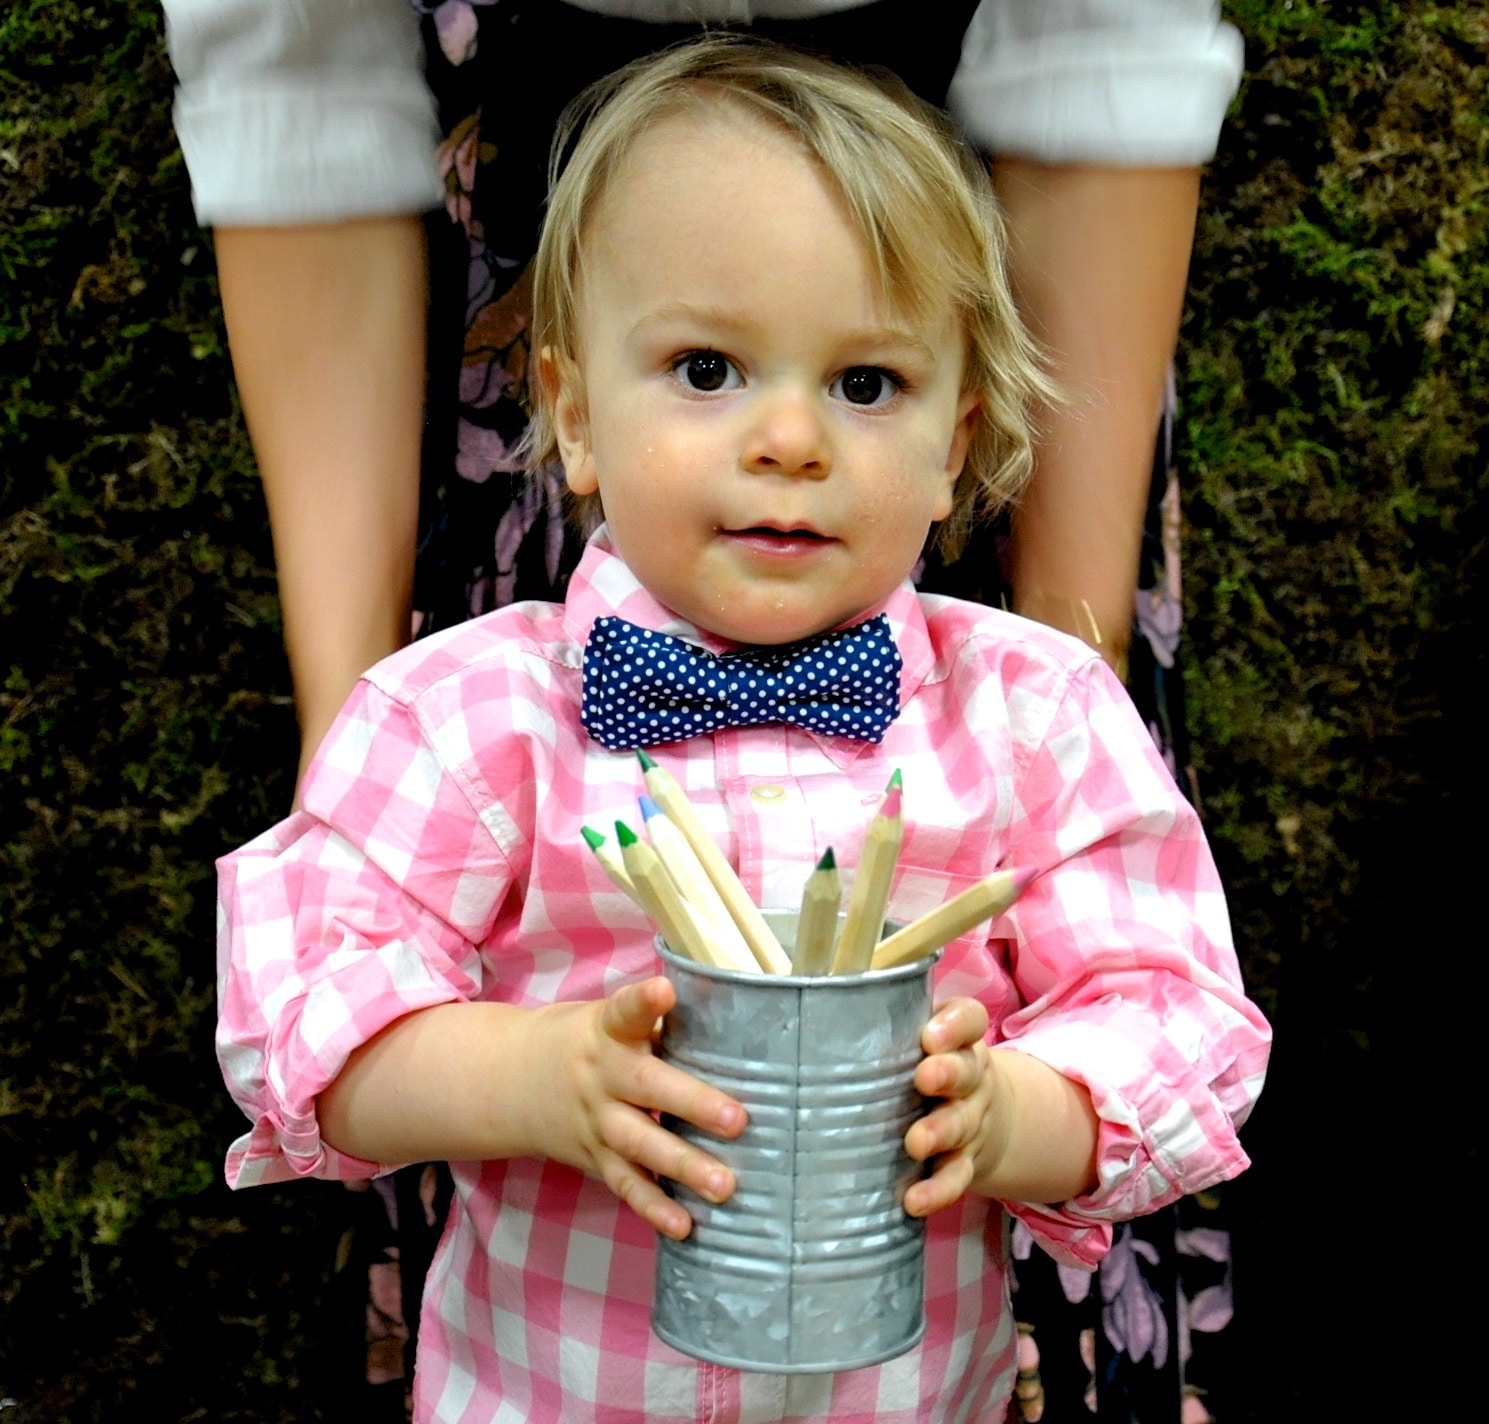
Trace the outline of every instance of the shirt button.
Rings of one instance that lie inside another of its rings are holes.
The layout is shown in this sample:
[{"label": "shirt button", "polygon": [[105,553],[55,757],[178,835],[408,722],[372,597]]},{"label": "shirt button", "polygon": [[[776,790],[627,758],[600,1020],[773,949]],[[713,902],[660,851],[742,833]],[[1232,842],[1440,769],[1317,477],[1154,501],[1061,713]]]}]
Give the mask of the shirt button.
[{"label": "shirt button", "polygon": [[771,803],[783,799],[786,794],[785,790],[781,786],[773,784],[763,784],[752,788],[750,795],[753,800],[763,803]]}]

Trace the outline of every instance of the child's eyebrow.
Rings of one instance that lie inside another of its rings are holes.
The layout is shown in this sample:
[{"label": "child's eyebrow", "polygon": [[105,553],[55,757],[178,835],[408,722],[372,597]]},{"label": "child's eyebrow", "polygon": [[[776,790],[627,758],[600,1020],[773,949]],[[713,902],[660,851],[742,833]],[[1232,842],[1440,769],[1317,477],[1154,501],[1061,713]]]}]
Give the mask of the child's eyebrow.
[{"label": "child's eyebrow", "polygon": [[682,323],[712,330],[743,333],[748,326],[731,308],[707,306],[681,300],[674,300],[649,309],[635,321],[627,335],[634,336],[645,333],[649,327],[674,323]]},{"label": "child's eyebrow", "polygon": [[871,329],[855,334],[854,341],[873,349],[875,353],[887,356],[891,359],[932,363],[939,359],[936,349],[927,341],[913,332],[902,328],[886,327]]},{"label": "child's eyebrow", "polygon": [[[723,333],[726,339],[732,336],[749,334],[752,324],[731,308],[710,306],[679,300],[665,303],[646,312],[632,326],[628,335],[633,338],[646,333],[650,327],[672,323],[683,323],[713,333]],[[938,359],[937,351],[928,341],[908,327],[885,325],[849,331],[839,340],[842,347],[869,347],[876,356],[893,359],[933,362]]]}]

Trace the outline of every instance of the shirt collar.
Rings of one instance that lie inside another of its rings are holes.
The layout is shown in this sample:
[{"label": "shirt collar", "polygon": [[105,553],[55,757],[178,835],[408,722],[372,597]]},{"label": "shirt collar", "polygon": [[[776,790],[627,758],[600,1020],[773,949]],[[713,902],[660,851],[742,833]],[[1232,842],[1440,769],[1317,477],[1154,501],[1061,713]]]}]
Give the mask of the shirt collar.
[{"label": "shirt collar", "polygon": [[[642,585],[617,552],[604,524],[593,533],[570,581],[565,603],[564,629],[576,644],[583,646],[596,619],[615,615],[639,626],[677,637],[715,653],[734,651],[742,645],[701,630],[654,598]],[[934,656],[919,596],[907,579],[879,605],[865,611],[842,626],[850,626],[883,612],[887,617],[902,660],[900,707],[904,707],[934,667]]]}]

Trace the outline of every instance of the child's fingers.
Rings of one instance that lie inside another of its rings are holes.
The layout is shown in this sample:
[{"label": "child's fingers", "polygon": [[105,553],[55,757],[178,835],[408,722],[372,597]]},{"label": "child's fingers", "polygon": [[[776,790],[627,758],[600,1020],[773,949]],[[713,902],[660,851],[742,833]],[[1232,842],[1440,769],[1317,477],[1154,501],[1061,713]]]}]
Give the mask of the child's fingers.
[{"label": "child's fingers", "polygon": [[617,1154],[609,1154],[601,1161],[599,1175],[613,1194],[658,1232],[676,1240],[684,1239],[691,1230],[691,1218],[683,1207],[669,1196],[650,1178]]},{"label": "child's fingers", "polygon": [[582,1052],[575,1056],[576,1155],[567,1159],[600,1177],[621,1200],[658,1231],[679,1240],[692,1228],[687,1210],[664,1192],[655,1179],[662,1176],[678,1182],[704,1200],[725,1200],[735,1188],[734,1175],[711,1155],[661,1126],[654,1114],[666,1114],[721,1138],[735,1137],[746,1126],[745,1108],[725,1093],[657,1057],[651,1050],[656,1024],[675,1004],[675,992],[668,979],[657,977],[619,989],[603,1001],[574,1011],[591,1026]]},{"label": "child's fingers", "polygon": [[656,976],[640,983],[625,986],[611,994],[604,1002],[601,1017],[601,1030],[618,1042],[637,1044],[650,1042],[657,1021],[675,1005],[675,989],[665,977]]},{"label": "child's fingers", "polygon": [[959,1050],[983,1041],[990,1027],[986,1008],[976,1000],[965,997],[955,997],[940,1005],[921,1033],[921,1047],[926,1054],[932,1055]]},{"label": "child's fingers", "polygon": [[745,1127],[746,1115],[741,1105],[722,1091],[663,1061],[649,1051],[654,1024],[675,1004],[675,991],[669,980],[659,976],[614,992],[603,1004],[600,1020],[601,1033],[627,1049],[644,1048],[648,1051],[609,1056],[604,1085],[614,1098],[649,1111],[667,1113],[716,1136],[735,1137]]},{"label": "child's fingers", "polygon": [[650,1112],[663,1113],[689,1123],[703,1131],[722,1138],[733,1138],[743,1131],[748,1117],[742,1105],[719,1089],[650,1054],[627,1053],[612,1059],[607,1065],[605,1088],[614,1099]]},{"label": "child's fingers", "polygon": [[951,1013],[941,1020],[940,1029],[954,1040],[962,1032],[976,1035],[970,1047],[940,1052],[924,1059],[915,1072],[915,1086],[924,1096],[943,1100],[910,1127],[905,1136],[905,1151],[915,1161],[935,1161],[931,1175],[908,1189],[904,1201],[905,1211],[921,1218],[952,1205],[971,1188],[976,1176],[976,1163],[989,1129],[991,1052],[980,1036],[986,1025],[985,1015],[949,1005]]},{"label": "child's fingers", "polygon": [[725,1200],[734,1190],[735,1180],[733,1173],[705,1151],[664,1128],[647,1114],[618,1107],[607,1119],[602,1128],[606,1148],[628,1163],[656,1177],[664,1177],[679,1183],[706,1200],[717,1202]]},{"label": "child's fingers", "polygon": [[958,1153],[943,1159],[929,1177],[915,1183],[907,1190],[904,1200],[904,1209],[910,1216],[925,1217],[955,1204],[971,1187],[974,1176],[973,1161],[968,1153]]},{"label": "child's fingers", "polygon": [[956,1098],[947,1101],[911,1125],[905,1136],[905,1151],[914,1161],[926,1161],[937,1156],[960,1151],[976,1143],[983,1129],[984,1117],[981,1101],[976,1098]]},{"label": "child's fingers", "polygon": [[980,1041],[975,1046],[955,1052],[943,1052],[923,1059],[916,1069],[913,1080],[916,1090],[926,1097],[947,1098],[968,1097],[983,1086],[989,1050]]}]

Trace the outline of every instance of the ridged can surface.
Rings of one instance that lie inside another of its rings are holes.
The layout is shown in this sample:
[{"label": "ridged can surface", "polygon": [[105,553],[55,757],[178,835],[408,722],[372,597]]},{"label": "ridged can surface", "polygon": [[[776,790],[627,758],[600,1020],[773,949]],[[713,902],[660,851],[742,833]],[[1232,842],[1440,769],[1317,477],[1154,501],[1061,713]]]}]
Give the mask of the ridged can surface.
[{"label": "ridged can surface", "polygon": [[[669,1117],[663,1123],[735,1171],[738,1187],[727,1202],[714,1206],[673,1182],[662,1184],[688,1209],[695,1226],[685,1241],[659,1238],[652,1325],[659,1337],[685,1354],[734,1368],[777,1373],[838,1371],[879,1363],[912,1348],[924,1333],[924,1223],[903,1212],[903,1193],[924,1171],[903,1152],[903,1136],[925,1107],[911,1080],[921,1058],[920,1035],[932,1012],[931,971],[936,955],[899,968],[851,976],[780,976],[719,970],[673,955],[659,938],[658,946],[678,999],[662,1033],[661,1055],[739,1100],[749,1112],[748,1126],[738,1140],[722,1141]],[[794,940],[795,912],[764,912],[788,953]]]}]

